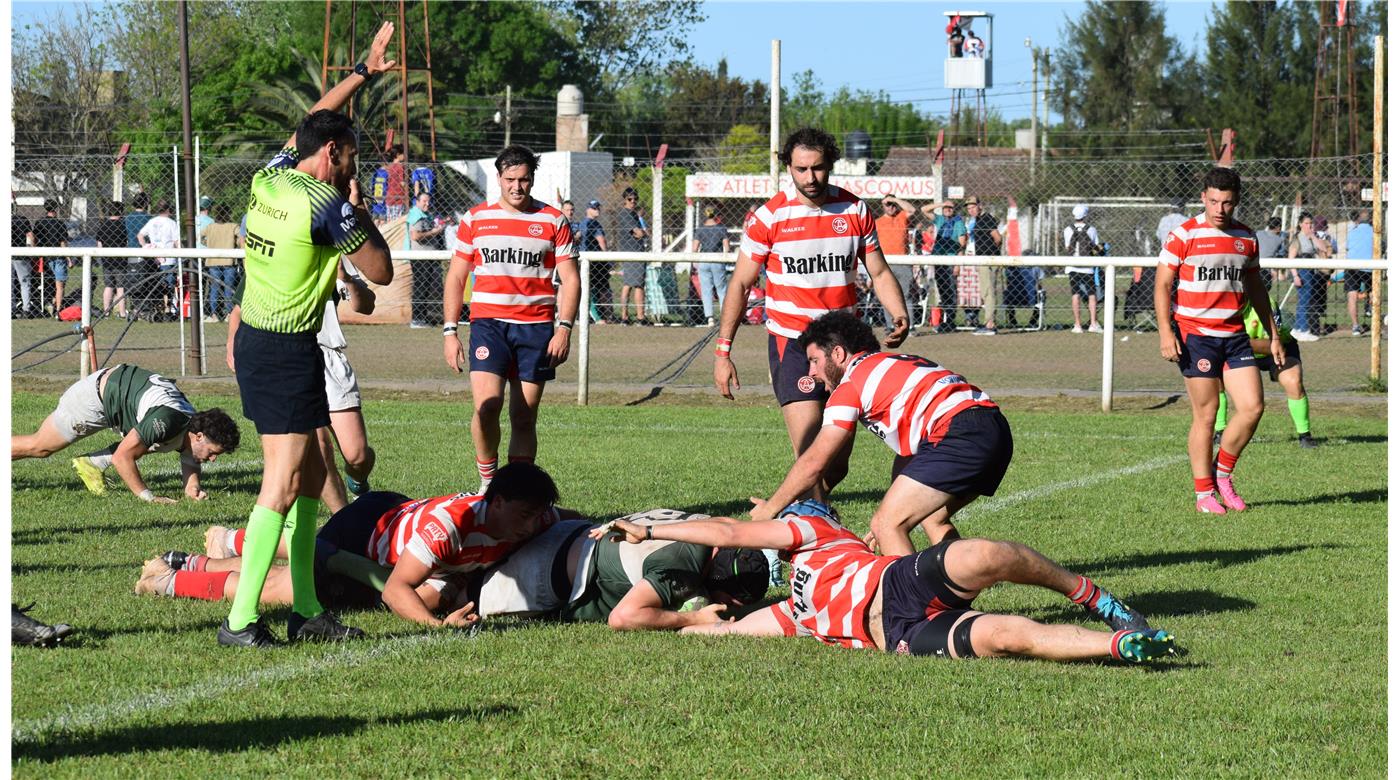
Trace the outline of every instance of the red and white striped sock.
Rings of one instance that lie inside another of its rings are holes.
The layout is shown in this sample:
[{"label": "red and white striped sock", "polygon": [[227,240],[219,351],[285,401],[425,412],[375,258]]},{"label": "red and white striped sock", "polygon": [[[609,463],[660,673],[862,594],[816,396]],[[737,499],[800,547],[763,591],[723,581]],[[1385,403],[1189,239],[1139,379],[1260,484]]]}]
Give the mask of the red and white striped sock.
[{"label": "red and white striped sock", "polygon": [[1193,478],[1196,501],[1200,501],[1213,496],[1215,487],[1213,478],[1207,477],[1205,478]]},{"label": "red and white striped sock", "polygon": [[498,459],[494,458],[484,461],[477,457],[476,462],[477,468],[483,487],[489,485],[495,475],[497,469]]},{"label": "red and white striped sock", "polygon": [[1097,600],[1101,592],[1099,588],[1088,578],[1081,575],[1074,589],[1065,595],[1074,603],[1082,605],[1093,605]]},{"label": "red and white striped sock", "polygon": [[186,559],[180,570],[184,571],[201,572],[205,571],[209,560],[208,556],[197,554],[190,554]]},{"label": "red and white striped sock", "polygon": [[1228,479],[1232,477],[1233,470],[1238,459],[1238,455],[1232,454],[1222,448],[1218,452],[1215,465],[1215,476],[1217,480],[1222,479]]},{"label": "red and white striped sock", "polygon": [[234,556],[242,556],[246,534],[246,529],[231,529],[226,540],[226,546],[233,552]]}]

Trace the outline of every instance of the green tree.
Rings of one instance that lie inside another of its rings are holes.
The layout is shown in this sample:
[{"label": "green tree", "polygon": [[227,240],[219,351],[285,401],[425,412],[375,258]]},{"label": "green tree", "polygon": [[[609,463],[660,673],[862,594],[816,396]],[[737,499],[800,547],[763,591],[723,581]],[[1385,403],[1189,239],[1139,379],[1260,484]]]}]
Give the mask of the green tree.
[{"label": "green tree", "polygon": [[734,126],[715,145],[705,156],[721,159],[720,170],[727,173],[754,174],[767,173],[769,166],[769,140],[766,133],[754,125],[743,124]]}]

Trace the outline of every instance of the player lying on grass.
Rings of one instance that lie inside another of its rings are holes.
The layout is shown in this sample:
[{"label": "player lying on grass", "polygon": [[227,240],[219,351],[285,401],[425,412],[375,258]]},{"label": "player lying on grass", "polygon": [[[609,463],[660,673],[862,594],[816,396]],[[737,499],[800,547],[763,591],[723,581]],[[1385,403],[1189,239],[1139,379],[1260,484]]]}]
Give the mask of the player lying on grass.
[{"label": "player lying on grass", "polygon": [[198,412],[171,380],[133,365],[120,364],[80,379],[63,393],[56,408],[33,434],[11,436],[12,461],[27,458],[44,458],[108,427],[122,435],[119,442],[105,449],[74,459],[73,464],[88,490],[98,495],[105,492],[104,470],[111,465],[134,496],[149,502],[173,504],[176,500],[152,494],[135,463],[149,452],[179,451],[184,494],[195,501],[209,498],[200,486],[201,464],[214,461],[221,454],[235,451],[241,438],[238,427],[223,410],[216,408]]},{"label": "player lying on grass", "polygon": [[[1311,434],[1309,401],[1303,384],[1300,349],[1297,341],[1286,329],[1280,328],[1278,308],[1271,296],[1268,301],[1274,314],[1275,328],[1283,345],[1286,361],[1280,366],[1268,361],[1270,344],[1264,327],[1251,303],[1246,303],[1242,316],[1256,360],[1268,370],[1270,378],[1280,384],[1285,393],[1288,410],[1294,424],[1300,448],[1309,449],[1318,447]],[[1219,445],[1223,432],[1227,426],[1228,397],[1223,390],[1219,393],[1219,406],[1215,426],[1215,444]]]},{"label": "player lying on grass", "polygon": [[[381,603],[403,619],[431,626],[465,626],[475,621],[474,605],[462,602],[464,577],[494,565],[527,540],[562,519],[578,518],[578,513],[552,507],[559,494],[550,476],[534,464],[514,463],[500,469],[485,495],[458,494],[415,500],[390,492],[370,492],[331,517],[316,537],[315,576],[318,599],[331,608],[371,608]],[[206,532],[206,555],[194,555],[173,551],[146,562],[135,592],[215,601],[231,599],[237,590],[244,533],[216,526]],[[262,593],[261,604],[287,604],[292,602],[292,584],[288,566],[273,565]],[[277,553],[286,558],[285,545]]]},{"label": "player lying on grass", "polygon": [[811,322],[798,340],[809,361],[809,375],[830,388],[821,429],[813,443],[801,454],[776,492],[766,500],[754,499],[753,521],[771,520],[780,509],[805,496],[817,485],[830,461],[849,451],[859,422],[896,452],[891,484],[870,522],[873,546],[887,554],[902,555],[914,552],[909,533],[920,523],[933,543],[957,534],[950,521],[953,515],[980,495],[994,495],[1013,457],[1010,426],[989,397],[961,376],[923,357],[883,353],[871,328],[849,311],[834,311]]},{"label": "player lying on grass", "polygon": [[[761,636],[811,636],[825,643],[854,648],[876,648],[901,654],[964,658],[1017,655],[1065,661],[1105,658],[1142,662],[1174,652],[1174,638],[1165,631],[1151,629],[1144,618],[1087,578],[1068,571],[1028,547],[1012,542],[977,539],[946,539],[923,551],[903,556],[877,555],[854,533],[842,526],[830,506],[808,499],[783,508],[777,520],[737,523],[722,517],[646,527],[621,519],[592,533],[637,544],[656,538],[722,547],[778,548],[791,564],[791,595],[787,600],[733,622],[716,622],[682,629],[682,633],[734,633]],[[1107,633],[1072,625],[1048,625],[1019,616],[982,613],[971,608],[980,591],[1001,582],[1035,585],[1061,593],[1113,628]]]},{"label": "player lying on grass", "polygon": [[[751,549],[732,550],[674,541],[650,540],[638,545],[597,544],[586,532],[597,526],[583,520],[562,521],[530,541],[486,574],[476,601],[483,617],[505,614],[551,615],[569,620],[605,622],[614,630],[670,630],[715,622],[729,609],[751,604],[764,596],[768,588],[769,566],[761,550]],[[710,516],[671,509],[655,509],[630,515],[624,519],[642,528]],[[711,603],[694,611],[681,611],[684,604],[698,597]]]}]

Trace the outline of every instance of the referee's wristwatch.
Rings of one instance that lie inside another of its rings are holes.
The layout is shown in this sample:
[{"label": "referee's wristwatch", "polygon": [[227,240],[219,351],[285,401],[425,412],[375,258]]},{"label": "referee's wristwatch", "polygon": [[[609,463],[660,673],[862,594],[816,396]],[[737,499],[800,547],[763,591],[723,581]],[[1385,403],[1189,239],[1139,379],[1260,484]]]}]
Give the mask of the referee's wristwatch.
[{"label": "referee's wristwatch", "polygon": [[371,73],[364,62],[354,64],[353,68],[353,72],[366,80],[367,82],[372,80],[375,74]]}]

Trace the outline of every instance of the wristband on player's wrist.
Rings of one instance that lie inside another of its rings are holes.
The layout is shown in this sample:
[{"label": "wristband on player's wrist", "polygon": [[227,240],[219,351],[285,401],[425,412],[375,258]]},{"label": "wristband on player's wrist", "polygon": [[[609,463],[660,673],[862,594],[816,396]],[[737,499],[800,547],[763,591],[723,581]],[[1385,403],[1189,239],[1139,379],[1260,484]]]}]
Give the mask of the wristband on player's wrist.
[{"label": "wristband on player's wrist", "polygon": [[455,324],[446,324],[443,329],[443,336],[452,335],[456,335],[459,327]]},{"label": "wristband on player's wrist", "polygon": [[563,328],[567,330],[572,331],[574,327],[574,323],[572,321],[561,319],[557,319],[555,323],[556,328]]},{"label": "wristband on player's wrist", "polygon": [[652,525],[647,525],[645,534],[647,542],[654,540],[653,529]]},{"label": "wristband on player's wrist", "polygon": [[717,339],[715,354],[718,357],[729,357],[732,350],[732,339],[721,337]]}]

